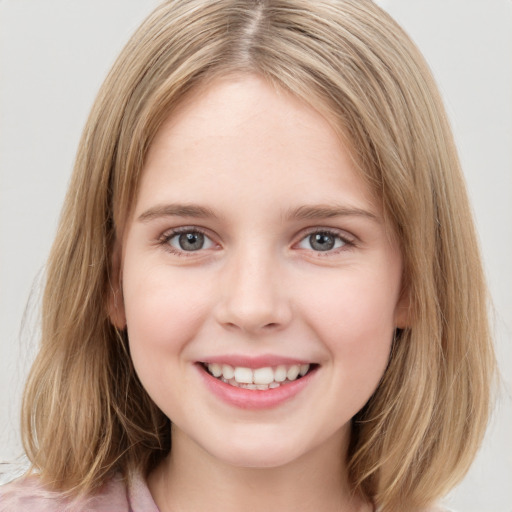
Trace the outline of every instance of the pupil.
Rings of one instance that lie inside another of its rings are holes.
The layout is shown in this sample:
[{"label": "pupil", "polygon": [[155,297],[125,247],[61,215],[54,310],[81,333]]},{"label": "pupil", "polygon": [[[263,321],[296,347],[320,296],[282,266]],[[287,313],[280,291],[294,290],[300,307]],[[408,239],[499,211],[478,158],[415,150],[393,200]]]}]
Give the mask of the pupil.
[{"label": "pupil", "polygon": [[186,251],[192,251],[197,250],[202,248],[204,244],[204,235],[200,233],[184,233],[179,236],[179,244],[181,248]]},{"label": "pupil", "polygon": [[310,235],[310,243],[313,249],[320,251],[326,251],[331,249],[335,246],[335,241],[333,236],[325,233],[318,233]]}]

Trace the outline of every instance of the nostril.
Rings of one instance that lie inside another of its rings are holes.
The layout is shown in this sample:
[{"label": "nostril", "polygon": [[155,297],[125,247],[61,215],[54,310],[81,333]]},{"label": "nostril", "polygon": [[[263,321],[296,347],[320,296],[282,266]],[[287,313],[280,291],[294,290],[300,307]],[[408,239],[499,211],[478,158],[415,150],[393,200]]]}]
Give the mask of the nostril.
[{"label": "nostril", "polygon": [[224,327],[230,330],[243,331],[250,332],[255,331],[259,331],[261,332],[266,331],[270,331],[279,329],[281,325],[279,322],[273,322],[258,324],[257,322],[251,323],[247,321],[242,321],[238,322],[223,322]]}]

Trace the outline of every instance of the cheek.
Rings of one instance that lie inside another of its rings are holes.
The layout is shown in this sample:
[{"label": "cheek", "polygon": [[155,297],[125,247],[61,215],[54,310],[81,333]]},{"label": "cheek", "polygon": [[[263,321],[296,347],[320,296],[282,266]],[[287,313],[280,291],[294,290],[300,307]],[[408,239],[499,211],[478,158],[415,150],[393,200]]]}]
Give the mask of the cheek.
[{"label": "cheek", "polygon": [[131,356],[136,371],[145,389],[160,409],[169,417],[178,416],[184,405],[182,398],[187,393],[189,373],[185,372],[187,365],[186,348],[203,324],[208,307],[206,298],[210,296],[203,286],[209,281],[180,280],[180,275],[164,265],[147,267],[137,267],[135,272],[130,272],[131,268],[126,264],[123,282],[123,289],[128,336]]},{"label": "cheek", "polygon": [[371,273],[355,273],[326,281],[322,291],[317,287],[309,287],[310,293],[304,297],[310,325],[319,335],[337,363],[342,364],[349,372],[366,371],[378,372],[384,370],[388,359],[395,328],[394,315],[398,292],[397,279],[382,279]]},{"label": "cheek", "polygon": [[135,363],[142,360],[161,362],[160,357],[167,353],[181,353],[187,342],[191,340],[203,323],[208,306],[208,299],[211,295],[205,289],[207,281],[188,279],[184,283],[182,277],[164,266],[147,268],[145,271],[140,269],[135,273],[126,272],[123,281],[123,289],[127,326],[132,356]]}]

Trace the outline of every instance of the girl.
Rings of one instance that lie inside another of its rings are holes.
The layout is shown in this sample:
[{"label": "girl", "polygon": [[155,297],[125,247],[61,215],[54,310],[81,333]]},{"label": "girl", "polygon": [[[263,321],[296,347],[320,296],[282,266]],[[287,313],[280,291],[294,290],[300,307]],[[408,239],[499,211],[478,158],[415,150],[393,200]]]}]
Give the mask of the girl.
[{"label": "girl", "polygon": [[23,441],[32,465],[31,474],[0,491],[0,510],[96,510],[150,512],[213,510],[415,511],[428,509],[462,477],[474,457],[487,422],[494,361],[486,314],[486,293],[471,217],[453,142],[439,96],[422,57],[396,23],[370,1],[242,0],[182,0],[163,3],[143,24],[125,48],[101,90],[86,126],[48,269],[43,308],[42,345],[28,381],[23,404]]}]

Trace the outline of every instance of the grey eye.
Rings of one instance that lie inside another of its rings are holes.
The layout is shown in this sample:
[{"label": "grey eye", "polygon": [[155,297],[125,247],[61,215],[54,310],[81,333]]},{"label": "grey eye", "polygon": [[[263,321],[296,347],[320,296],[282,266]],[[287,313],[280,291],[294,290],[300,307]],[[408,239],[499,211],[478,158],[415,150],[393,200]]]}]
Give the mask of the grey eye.
[{"label": "grey eye", "polygon": [[341,247],[346,244],[345,243],[340,236],[333,233],[327,232],[317,232],[307,236],[300,242],[299,247],[303,249],[311,249],[315,251],[320,251],[324,252]]},{"label": "grey eye", "polygon": [[170,239],[168,243],[175,249],[188,252],[211,248],[213,246],[213,242],[207,237],[203,233],[196,231],[190,231],[176,234]]}]

